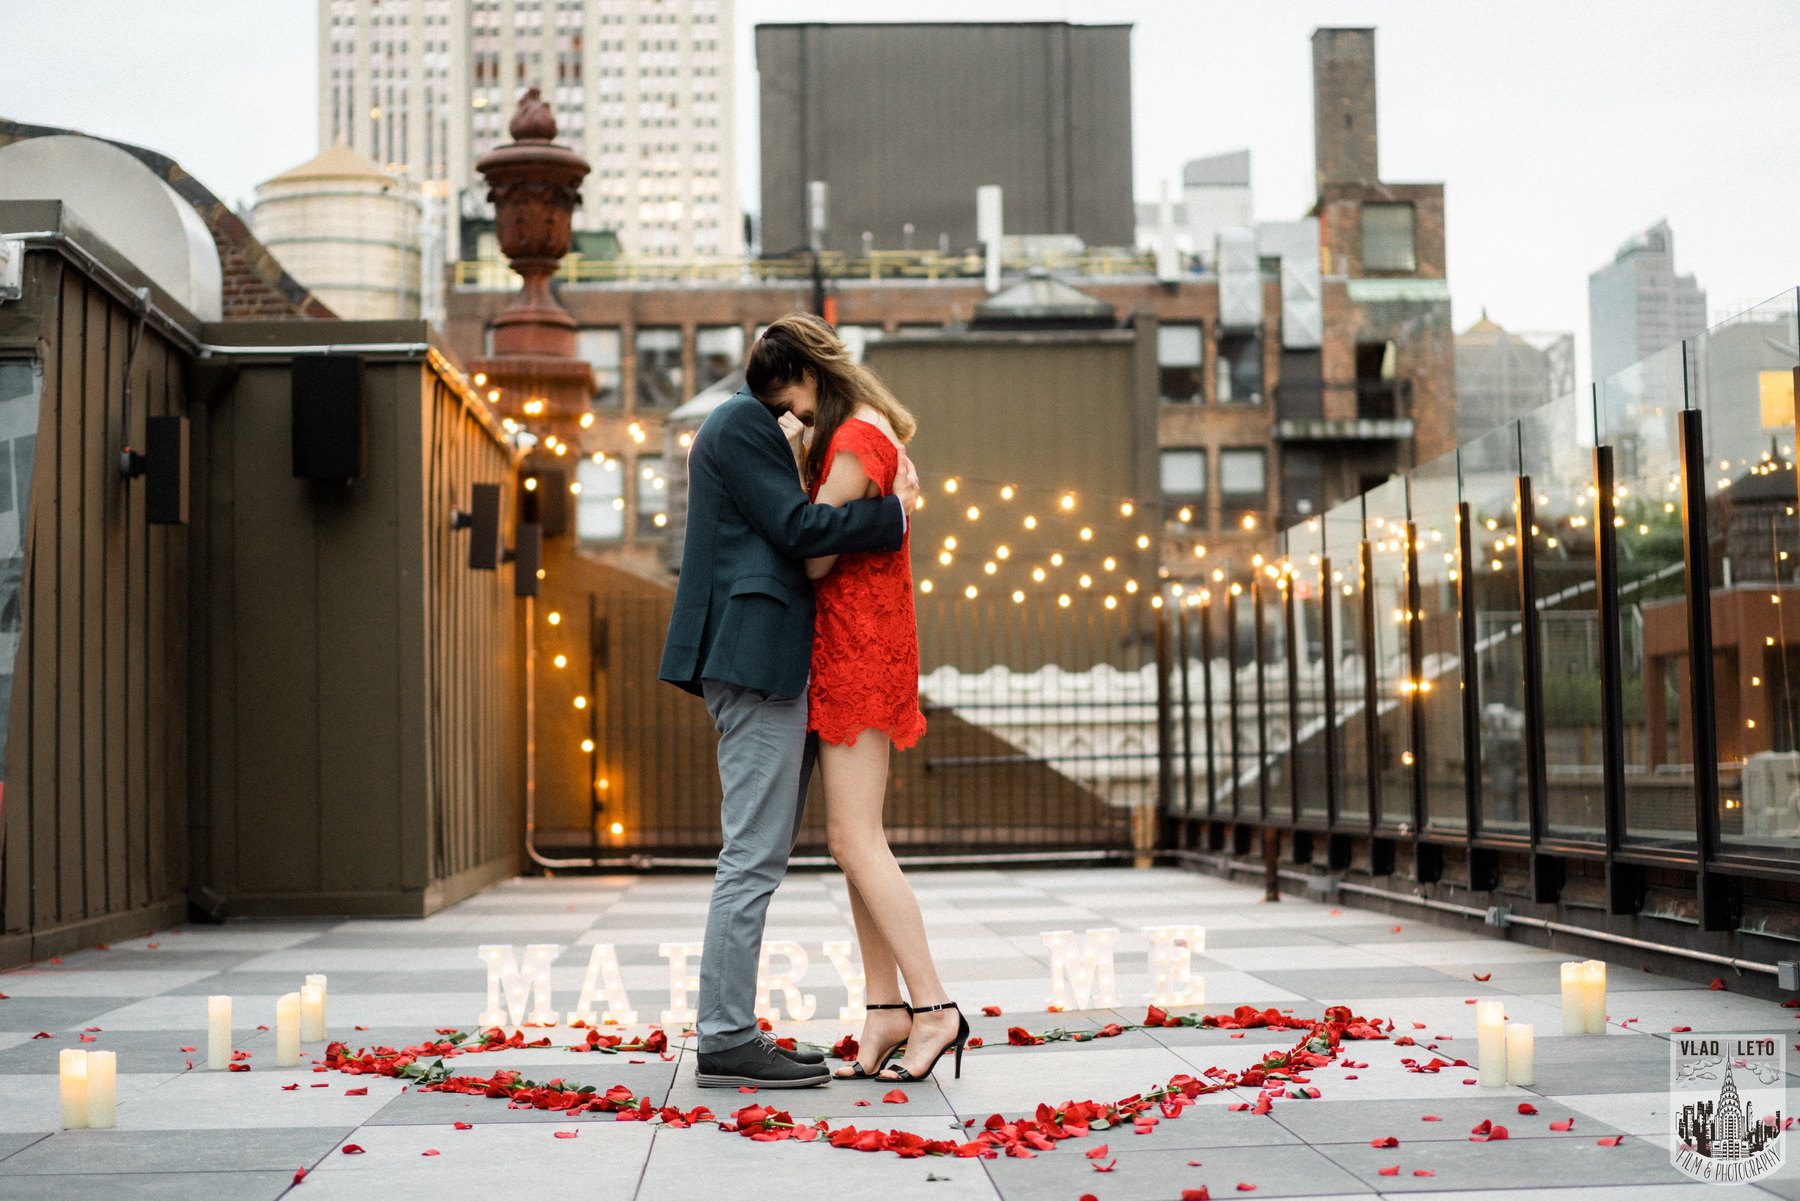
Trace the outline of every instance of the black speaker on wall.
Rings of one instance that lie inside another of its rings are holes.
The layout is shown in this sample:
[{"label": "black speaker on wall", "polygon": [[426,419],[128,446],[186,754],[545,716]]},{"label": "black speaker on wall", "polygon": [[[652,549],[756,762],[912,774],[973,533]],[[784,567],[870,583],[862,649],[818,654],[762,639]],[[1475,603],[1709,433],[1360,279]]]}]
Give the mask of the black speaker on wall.
[{"label": "black speaker on wall", "polygon": [[296,356],[291,368],[292,445],[293,473],[297,478],[345,482],[362,478],[366,474],[367,442],[361,356],[354,355],[324,354]]},{"label": "black speaker on wall", "polygon": [[160,524],[186,524],[188,520],[189,442],[189,420],[181,416],[149,416],[146,420],[146,436],[144,459],[146,518],[148,522]]},{"label": "black speaker on wall", "polygon": [[538,597],[541,593],[541,581],[538,574],[542,564],[542,527],[533,522],[521,522],[515,529],[514,568],[514,596],[519,597]]},{"label": "black speaker on wall", "polygon": [[501,485],[496,483],[477,483],[472,486],[471,499],[472,508],[467,520],[471,535],[469,554],[469,568],[476,570],[497,570],[502,559],[501,520]]}]

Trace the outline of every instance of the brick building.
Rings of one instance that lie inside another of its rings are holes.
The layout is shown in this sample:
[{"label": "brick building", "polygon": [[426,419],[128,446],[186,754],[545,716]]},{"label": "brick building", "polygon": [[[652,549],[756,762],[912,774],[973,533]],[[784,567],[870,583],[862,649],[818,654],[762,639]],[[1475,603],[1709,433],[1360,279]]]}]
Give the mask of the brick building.
[{"label": "brick building", "polygon": [[[1215,268],[1158,280],[1153,255],[1018,258],[1007,263],[1009,283],[1034,266],[1111,308],[1119,328],[1155,345],[1160,498],[1144,497],[1137,481],[1121,481],[1115,494],[1162,504],[1160,559],[1169,576],[1182,579],[1222,554],[1241,559],[1268,546],[1274,532],[1456,445],[1454,342],[1445,269],[1443,185],[1386,183],[1374,177],[1373,30],[1321,30],[1315,37],[1316,87],[1330,93],[1317,134],[1321,183],[1316,218],[1221,232]],[[558,296],[580,326],[580,352],[596,372],[593,418],[569,453],[584,459],[570,475],[582,486],[591,549],[653,577],[668,578],[658,549],[668,533],[668,459],[682,448],[663,434],[674,406],[736,372],[760,327],[790,311],[813,309],[817,293],[802,264],[786,261],[747,264],[729,273],[674,265],[655,274],[592,273],[571,262]],[[826,255],[821,307],[853,346],[964,331],[987,296],[978,259],[927,250],[854,259]],[[489,325],[509,298],[503,280],[480,264],[463,264],[447,305],[449,338],[469,358],[481,354]],[[1076,405],[1043,414],[1046,423],[1084,420]],[[1352,153],[1335,145],[1341,129],[1358,144]],[[918,464],[929,483],[937,466]]]}]

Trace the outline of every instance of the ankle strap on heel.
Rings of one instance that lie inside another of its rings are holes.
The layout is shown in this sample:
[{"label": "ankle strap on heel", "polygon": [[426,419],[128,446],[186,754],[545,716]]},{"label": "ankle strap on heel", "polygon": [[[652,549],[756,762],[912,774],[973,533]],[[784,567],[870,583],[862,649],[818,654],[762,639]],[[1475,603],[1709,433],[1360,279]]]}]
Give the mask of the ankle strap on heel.
[{"label": "ankle strap on heel", "polygon": [[864,1007],[867,1010],[886,1010],[907,1009],[911,1008],[906,1003],[866,1003]]},{"label": "ankle strap on heel", "polygon": [[928,1012],[942,1011],[948,1009],[960,1009],[955,1001],[948,1001],[935,1005],[916,1007],[910,1007],[910,1013],[915,1015]]}]

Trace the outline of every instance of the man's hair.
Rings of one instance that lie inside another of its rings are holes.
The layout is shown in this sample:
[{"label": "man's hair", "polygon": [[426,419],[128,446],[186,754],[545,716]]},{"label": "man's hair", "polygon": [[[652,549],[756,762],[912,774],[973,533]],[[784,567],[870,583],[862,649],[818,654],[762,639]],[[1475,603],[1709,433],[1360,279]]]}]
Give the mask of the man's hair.
[{"label": "man's hair", "polygon": [[916,431],[916,420],[870,369],[856,363],[833,328],[817,316],[793,312],[770,325],[753,345],[746,368],[746,384],[754,395],[766,402],[789,386],[813,378],[818,389],[818,410],[813,423],[812,439],[802,466],[808,487],[818,480],[832,436],[860,405],[868,405],[886,418],[900,442],[910,441]]}]

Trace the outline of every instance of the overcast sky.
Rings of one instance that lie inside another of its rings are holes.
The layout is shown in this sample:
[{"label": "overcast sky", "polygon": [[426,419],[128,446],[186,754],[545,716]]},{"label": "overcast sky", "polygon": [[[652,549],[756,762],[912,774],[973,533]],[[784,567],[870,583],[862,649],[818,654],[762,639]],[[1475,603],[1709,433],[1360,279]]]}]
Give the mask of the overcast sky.
[{"label": "overcast sky", "polygon": [[[1250,147],[1257,218],[1301,216],[1311,201],[1310,31],[1318,25],[1375,25],[1382,176],[1392,182],[1441,181],[1447,185],[1449,270],[1459,329],[1482,310],[1513,330],[1572,329],[1586,363],[1586,279],[1629,234],[1665,216],[1675,230],[1678,269],[1697,274],[1715,318],[1800,281],[1800,88],[1800,3],[1790,0],[1230,0],[737,0],[741,178],[747,207],[756,199],[755,78],[749,29],[758,22],[820,20],[1065,20],[1132,23],[1136,193],[1150,200],[1188,157]],[[80,130],[158,148],[232,203],[250,197],[254,184],[316,153],[316,0],[3,0],[10,56],[0,75],[0,116]]]}]

